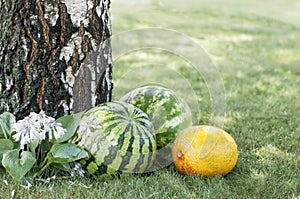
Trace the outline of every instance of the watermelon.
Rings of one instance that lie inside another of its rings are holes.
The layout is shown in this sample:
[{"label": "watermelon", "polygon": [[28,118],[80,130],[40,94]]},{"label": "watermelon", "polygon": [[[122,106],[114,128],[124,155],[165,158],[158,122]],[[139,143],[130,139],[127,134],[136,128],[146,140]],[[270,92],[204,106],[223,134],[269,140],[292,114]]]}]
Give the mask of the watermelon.
[{"label": "watermelon", "polygon": [[188,105],[183,102],[174,92],[169,89],[158,86],[147,86],[138,88],[128,93],[122,97],[120,101],[126,102],[131,104],[137,107],[143,111],[148,115],[154,126],[156,134],[156,138],[157,148],[160,149],[172,143],[180,131],[192,125],[192,115]]},{"label": "watermelon", "polygon": [[108,102],[99,105],[89,110],[85,113],[80,121],[77,133],[78,138],[76,142],[90,152],[91,158],[84,162],[89,174],[93,174],[97,173],[103,175],[131,173],[142,173],[147,171],[147,168],[151,167],[156,154],[152,153],[156,150],[156,145],[154,128],[148,116],[142,111],[132,105],[122,102]]}]

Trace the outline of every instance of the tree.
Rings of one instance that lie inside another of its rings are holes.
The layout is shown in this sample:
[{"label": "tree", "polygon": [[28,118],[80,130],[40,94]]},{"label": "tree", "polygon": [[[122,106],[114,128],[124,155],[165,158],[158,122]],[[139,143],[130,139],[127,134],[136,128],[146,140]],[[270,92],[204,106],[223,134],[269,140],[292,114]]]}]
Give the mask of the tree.
[{"label": "tree", "polygon": [[0,113],[6,111],[14,113],[19,118],[23,118],[31,111],[38,112],[43,109],[47,115],[55,117],[83,110],[100,103],[111,100],[112,81],[111,83],[112,63],[110,38],[111,34],[110,15],[109,11],[110,5],[110,0],[28,0],[21,1],[15,0],[0,0]]}]

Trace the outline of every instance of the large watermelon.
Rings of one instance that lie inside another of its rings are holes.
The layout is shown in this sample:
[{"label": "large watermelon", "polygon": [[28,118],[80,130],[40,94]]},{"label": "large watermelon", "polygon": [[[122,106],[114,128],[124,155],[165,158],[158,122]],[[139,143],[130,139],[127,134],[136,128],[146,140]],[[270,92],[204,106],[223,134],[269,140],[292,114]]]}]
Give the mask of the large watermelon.
[{"label": "large watermelon", "polygon": [[83,116],[81,120],[77,131],[78,137],[78,144],[82,146],[91,153],[91,159],[87,163],[87,170],[92,174],[96,172],[100,174],[129,173],[143,173],[150,167],[155,157],[153,152],[156,150],[156,145],[154,128],[147,115],[139,109],[129,104],[122,102],[107,102],[88,110]]},{"label": "large watermelon", "polygon": [[180,131],[192,125],[192,115],[190,110],[188,106],[169,89],[158,86],[146,86],[144,87],[138,88],[126,94],[121,100],[122,101],[129,103],[137,107],[143,111],[148,115],[154,126],[156,133],[156,140],[158,149],[162,148],[166,146],[172,142]]}]

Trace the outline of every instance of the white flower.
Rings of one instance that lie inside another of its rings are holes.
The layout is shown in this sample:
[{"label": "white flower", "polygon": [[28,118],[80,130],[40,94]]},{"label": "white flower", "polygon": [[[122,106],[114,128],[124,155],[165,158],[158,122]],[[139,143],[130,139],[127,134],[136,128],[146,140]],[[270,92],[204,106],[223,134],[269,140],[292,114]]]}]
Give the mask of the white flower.
[{"label": "white flower", "polygon": [[24,145],[28,144],[29,142],[30,144],[30,139],[29,134],[23,134],[21,135],[22,137],[20,141],[21,147],[21,149],[24,149]]},{"label": "white flower", "polygon": [[40,123],[42,124],[43,128],[46,132],[49,132],[50,131],[52,127],[56,125],[56,122],[54,118],[47,116],[42,110],[39,115],[40,115]]},{"label": "white flower", "polygon": [[31,183],[27,181],[27,185],[21,185],[22,187],[28,190],[32,187],[32,184]]},{"label": "white flower", "polygon": [[12,125],[12,129],[16,132],[16,134],[12,136],[15,141],[19,141],[21,146],[21,149],[24,149],[24,145],[26,145],[32,142],[33,141],[41,141],[46,139],[46,135],[48,132],[48,136],[50,140],[59,138],[59,137],[63,136],[66,131],[61,125],[61,124],[56,122],[54,118],[47,116],[42,110],[39,114],[32,112],[26,117],[22,120],[20,120],[16,123]]},{"label": "white flower", "polygon": [[82,167],[80,163],[75,163],[75,165],[71,172],[71,176],[73,177],[78,175],[82,177],[84,177],[84,173],[86,172],[82,169]]},{"label": "white flower", "polygon": [[79,128],[77,132],[80,138],[82,143],[84,143],[85,142],[87,138],[91,137],[92,133],[90,133],[96,130],[104,128],[99,124],[99,123],[96,117],[97,116],[93,116],[89,118],[84,120],[81,120],[81,125],[80,123]]},{"label": "white flower", "polygon": [[66,130],[66,129],[63,128],[61,123],[57,123],[55,122],[51,128],[50,126],[49,137],[50,141],[52,138],[57,139],[61,137],[65,134]]},{"label": "white flower", "polygon": [[43,132],[39,132],[37,128],[36,130],[36,126],[35,121],[34,121],[31,119],[36,117],[34,116],[32,114],[25,118],[26,119],[21,120],[14,124],[12,126],[13,131],[16,131],[16,134],[12,136],[15,141],[20,141],[21,149],[24,149],[24,145],[25,145],[35,140],[39,140],[44,137]]}]

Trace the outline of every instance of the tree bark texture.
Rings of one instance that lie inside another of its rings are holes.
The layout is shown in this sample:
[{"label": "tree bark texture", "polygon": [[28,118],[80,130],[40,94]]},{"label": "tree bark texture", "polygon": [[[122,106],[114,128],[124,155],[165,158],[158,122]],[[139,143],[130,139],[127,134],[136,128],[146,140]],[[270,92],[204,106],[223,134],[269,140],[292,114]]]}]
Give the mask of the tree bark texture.
[{"label": "tree bark texture", "polygon": [[31,111],[38,112],[43,109],[46,114],[56,117],[84,110],[103,102],[111,100],[112,81],[112,66],[110,38],[111,34],[110,16],[109,9],[111,0],[0,0],[0,113],[6,111],[13,112],[19,119],[25,116]]}]

